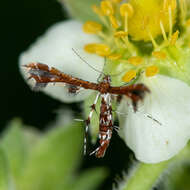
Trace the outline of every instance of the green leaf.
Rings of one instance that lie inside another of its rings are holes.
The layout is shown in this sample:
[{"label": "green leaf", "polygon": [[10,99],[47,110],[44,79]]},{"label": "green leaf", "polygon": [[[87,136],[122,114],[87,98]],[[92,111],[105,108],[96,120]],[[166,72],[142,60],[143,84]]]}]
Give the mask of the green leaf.
[{"label": "green leaf", "polygon": [[74,18],[82,21],[83,22],[90,20],[97,21],[99,21],[98,17],[93,11],[91,7],[93,6],[91,5],[99,5],[100,1],[98,0],[58,0],[65,5],[72,17],[74,17]]},{"label": "green leaf", "polygon": [[38,130],[33,127],[31,127],[27,126],[27,127],[23,129],[22,133],[24,134],[25,143],[27,148],[27,152],[30,153],[31,149],[32,149],[36,146],[33,146],[39,141],[41,136],[42,136],[39,132]]},{"label": "green leaf", "polygon": [[107,173],[104,169],[100,168],[95,168],[97,169],[90,169],[84,172],[79,176],[75,184],[74,183],[74,187],[70,190],[93,190],[97,189],[97,188],[103,180],[105,177]]},{"label": "green leaf", "polygon": [[8,160],[2,147],[0,147],[0,189],[3,190],[12,190],[13,188],[13,180],[12,182],[9,168]]},{"label": "green leaf", "polygon": [[1,139],[0,154],[0,190],[41,190],[89,190],[87,189],[93,190],[100,184],[105,177],[105,170],[100,168],[96,169],[87,170],[84,172],[78,172],[76,175],[76,170],[81,160],[83,137],[82,130],[83,132],[83,126],[77,125],[72,125],[65,128],[55,128],[43,136],[38,134],[33,128],[22,128],[20,120],[13,120]]},{"label": "green leaf", "polygon": [[63,188],[67,181],[70,181],[72,173],[76,168],[81,158],[80,154],[82,153],[82,144],[83,138],[82,131],[82,127],[78,125],[70,126],[66,128],[57,128],[49,132],[49,134],[45,136],[40,141],[34,148],[31,154],[31,157],[28,162],[19,185],[21,190],[47,190],[66,189]]},{"label": "green leaf", "polygon": [[11,174],[16,180],[20,175],[23,169],[25,161],[27,157],[27,149],[23,133],[21,126],[22,125],[20,120],[16,119],[9,124],[7,129],[3,134],[3,136],[1,140],[1,146],[6,155],[10,166]]}]

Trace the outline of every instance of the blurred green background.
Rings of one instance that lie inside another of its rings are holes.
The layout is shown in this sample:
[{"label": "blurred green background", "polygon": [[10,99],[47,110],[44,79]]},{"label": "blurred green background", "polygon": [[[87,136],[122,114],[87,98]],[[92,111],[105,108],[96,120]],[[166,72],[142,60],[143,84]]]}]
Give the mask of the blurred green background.
[{"label": "blurred green background", "polygon": [[[0,130],[2,132],[11,120],[16,117],[20,118],[25,125],[29,126],[33,126],[44,134],[49,129],[49,124],[55,121],[56,115],[56,111],[60,108],[73,110],[76,115],[81,112],[80,103],[70,104],[65,104],[55,100],[39,92],[37,93],[33,92],[24,81],[19,73],[18,64],[18,57],[21,52],[28,48],[28,46],[34,42],[36,38],[44,33],[48,27],[57,22],[68,18],[59,4],[56,0],[21,0],[17,1],[0,1],[1,35],[1,63],[0,76],[1,86],[0,95],[1,99],[0,110]],[[107,177],[98,189],[99,190],[108,190],[112,189],[112,184],[123,176],[123,171],[128,171],[135,159],[132,152],[127,148],[125,144],[115,132],[114,132],[112,140],[104,159],[97,159],[93,156],[85,156],[78,167],[78,172],[84,172],[88,169],[100,167],[107,168],[108,173]],[[190,175],[189,163],[186,163],[185,167],[179,166],[177,171],[173,170],[169,173],[178,175],[172,175],[172,185],[170,185],[171,189],[180,190],[189,190],[190,188],[188,181]],[[3,148],[10,151],[8,154],[15,156],[15,152],[10,152],[15,148],[16,144],[22,135],[18,126],[21,122],[17,122],[11,125],[16,126],[15,131],[10,127],[9,135],[3,137]],[[54,132],[50,135],[55,135],[58,141],[51,140],[46,144],[44,145],[42,140],[41,146],[49,145],[60,142],[65,143],[61,135],[65,136],[63,130],[59,129],[58,132]],[[46,164],[52,164],[51,161],[62,162],[56,157],[50,156],[47,152],[43,152],[40,156],[44,157],[49,156],[50,160]],[[0,167],[4,167],[6,164],[1,154],[4,150],[0,149]],[[35,178],[29,167],[27,175],[31,179],[35,180]],[[159,189],[163,190],[165,186],[162,183],[153,189]],[[34,168],[34,173],[38,174],[38,168]],[[3,175],[4,170],[0,170],[0,177]],[[89,172],[83,174],[86,179]],[[72,130],[77,130],[72,128],[71,131],[66,132],[72,134]],[[34,151],[38,156],[38,149]],[[24,189],[29,183],[23,185]],[[74,134],[73,138],[79,138]],[[1,188],[2,182],[0,178],[0,186]],[[19,142],[19,149],[21,144],[24,144]],[[62,146],[58,148],[62,151]],[[35,163],[35,159],[30,162]],[[178,174],[182,174],[180,179]],[[64,160],[64,156],[60,153]],[[30,181],[26,177],[26,181]],[[72,141],[72,135],[70,135],[71,139]],[[81,184],[83,182],[81,177]],[[93,179],[92,175],[91,182]]]}]

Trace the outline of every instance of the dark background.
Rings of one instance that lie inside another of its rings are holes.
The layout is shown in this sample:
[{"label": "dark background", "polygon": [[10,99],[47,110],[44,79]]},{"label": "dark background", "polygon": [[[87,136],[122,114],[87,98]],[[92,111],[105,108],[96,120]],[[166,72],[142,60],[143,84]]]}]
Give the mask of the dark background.
[{"label": "dark background", "polygon": [[1,85],[1,115],[0,126],[3,127],[8,121],[14,117],[19,117],[23,119],[24,123],[33,125],[42,128],[47,124],[49,120],[53,119],[52,110],[59,106],[60,102],[53,100],[47,96],[46,96],[41,93],[36,93],[32,92],[29,88],[24,82],[19,72],[18,67],[18,57],[20,53],[27,49],[30,44],[33,43],[38,36],[44,33],[45,30],[55,22],[63,20],[65,17],[63,13],[62,9],[56,1],[56,0],[21,0],[17,1],[1,1],[0,5],[1,30],[1,67],[0,71]]},{"label": "dark background", "polygon": [[[63,12],[62,7],[54,0],[20,0],[18,1],[1,1],[0,6],[1,30],[0,29],[1,45],[0,82],[1,82],[0,99],[0,130],[2,131],[10,120],[16,117],[21,118],[25,124],[34,126],[41,130],[45,130],[46,125],[55,118],[55,114],[54,110],[58,109],[61,106],[69,106],[47,96],[42,93],[33,93],[23,80],[19,72],[18,65],[18,55],[25,50],[28,46],[34,42],[37,37],[44,33],[46,29],[54,23],[66,19],[67,17]],[[104,158],[102,159],[97,159],[92,156],[85,157],[82,164],[81,169],[98,166],[104,166],[108,168],[110,172],[110,174],[105,182],[100,189],[111,189],[112,183],[114,179],[119,177],[123,169],[128,167],[129,155],[130,151],[126,147],[123,141],[114,133],[110,146]],[[79,109],[77,104],[72,104],[70,105],[73,110]]]}]

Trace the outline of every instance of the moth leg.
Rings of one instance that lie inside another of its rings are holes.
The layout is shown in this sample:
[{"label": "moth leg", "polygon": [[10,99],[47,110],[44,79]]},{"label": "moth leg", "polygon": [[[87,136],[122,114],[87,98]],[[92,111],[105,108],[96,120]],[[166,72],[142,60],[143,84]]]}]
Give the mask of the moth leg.
[{"label": "moth leg", "polygon": [[68,92],[72,94],[77,94],[79,92],[80,88],[80,87],[73,85],[68,85]]},{"label": "moth leg", "polygon": [[111,101],[111,95],[108,93],[100,95],[102,96],[102,97],[100,109],[99,127],[99,147],[94,150],[90,155],[96,154],[94,155],[98,158],[100,158],[104,157],[104,155],[108,147],[112,136],[113,126],[112,108]]},{"label": "moth leg", "polygon": [[[100,158],[104,157],[104,155],[109,145],[110,141],[111,137],[111,135],[106,135],[105,136],[106,139],[102,140],[100,140],[100,146],[97,148],[92,152],[91,151],[90,155],[96,154],[94,155],[98,158]],[[110,138],[108,137],[109,136],[110,136]]]},{"label": "moth leg", "polygon": [[84,146],[84,155],[86,155],[87,144],[87,140],[89,127],[93,112],[95,111],[95,107],[99,98],[100,94],[101,93],[98,93],[95,99],[93,104],[91,106],[91,110],[89,114],[87,119],[85,121],[86,124],[85,129]]}]

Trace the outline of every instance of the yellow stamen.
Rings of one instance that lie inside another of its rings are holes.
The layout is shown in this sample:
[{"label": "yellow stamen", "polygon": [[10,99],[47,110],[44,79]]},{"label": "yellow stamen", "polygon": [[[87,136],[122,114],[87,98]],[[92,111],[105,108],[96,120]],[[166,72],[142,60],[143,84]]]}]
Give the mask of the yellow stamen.
[{"label": "yellow stamen", "polygon": [[107,40],[108,38],[108,36],[103,32],[101,31],[97,33],[98,36],[104,40]]},{"label": "yellow stamen", "polygon": [[88,44],[84,46],[84,50],[89,53],[95,53],[96,51],[96,45],[98,44],[94,43],[90,43],[92,44]]},{"label": "yellow stamen", "polygon": [[163,8],[164,10],[168,10],[169,7],[171,7],[171,10],[175,10],[177,6],[177,4],[176,0],[164,0]]},{"label": "yellow stamen", "polygon": [[120,13],[123,18],[124,16],[124,31],[127,32],[128,32],[128,18],[131,18],[133,16],[134,12],[134,10],[131,4],[127,3],[125,3],[121,5],[120,8]]},{"label": "yellow stamen", "polygon": [[147,32],[152,43],[155,49],[159,46],[158,45],[152,35],[150,31],[150,30],[147,29]]},{"label": "yellow stamen", "polygon": [[128,33],[123,31],[118,31],[114,33],[114,37],[119,38],[127,36]]},{"label": "yellow stamen", "polygon": [[131,18],[133,16],[134,12],[134,10],[131,4],[127,3],[125,3],[121,5],[120,8],[120,13],[122,17],[123,15],[123,18],[126,14],[127,12],[128,17]]},{"label": "yellow stamen", "polygon": [[107,56],[109,55],[111,51],[109,47],[110,46],[108,46],[104,44],[90,43],[92,44],[88,44],[84,46],[84,50],[89,53],[94,53],[100,56]]},{"label": "yellow stamen", "polygon": [[164,40],[167,41],[168,41],[164,27],[163,23],[162,22],[161,20],[160,22],[160,26]]},{"label": "yellow stamen", "polygon": [[106,18],[105,18],[103,13],[101,9],[95,5],[94,6],[93,4],[92,9],[94,12],[95,13],[97,14],[102,22],[103,24],[104,22],[104,24],[108,29],[110,27],[108,23]]},{"label": "yellow stamen", "polygon": [[118,23],[116,19],[113,15],[111,15],[109,16],[110,22],[113,28],[117,29],[119,27]]},{"label": "yellow stamen", "polygon": [[119,3],[124,0],[110,0],[114,3]]},{"label": "yellow stamen", "polygon": [[136,77],[137,74],[135,70],[131,70],[127,72],[126,73],[122,78],[123,81],[125,82],[129,82]]},{"label": "yellow stamen", "polygon": [[115,54],[111,54],[107,57],[111,60],[116,60],[120,59],[122,55],[117,53],[113,53]]},{"label": "yellow stamen", "polygon": [[[132,17],[128,19],[128,33],[132,38],[134,40],[139,40],[148,41],[152,38],[150,38],[150,34],[155,40],[161,33],[166,41],[166,36],[165,34],[169,33],[170,29],[169,28],[175,24],[177,12],[177,8],[173,11],[171,9],[175,7],[175,1],[174,0],[166,0],[169,1],[174,1],[174,2],[170,3],[171,11],[172,12],[169,17],[169,6],[166,10],[163,9],[164,1],[165,0],[131,0],[129,1],[132,6],[134,10],[134,13]],[[169,23],[169,19],[170,17],[170,25]],[[163,25],[162,29],[160,25]],[[149,30],[149,32],[146,31]],[[164,35],[162,34],[165,33]],[[161,24],[160,23],[161,20]]]},{"label": "yellow stamen", "polygon": [[143,61],[143,58],[138,56],[133,56],[132,58],[131,56],[128,60],[129,63],[135,66],[136,66],[140,65]]},{"label": "yellow stamen", "polygon": [[172,10],[170,5],[168,9],[169,17],[169,39],[171,37],[173,30],[172,32],[173,26],[173,22],[172,18],[173,18],[172,14]]},{"label": "yellow stamen", "polygon": [[175,10],[177,6],[177,4],[176,0],[172,0],[171,2],[171,6],[172,10]]},{"label": "yellow stamen", "polygon": [[147,67],[145,73],[147,77],[151,77],[156,75],[159,71],[159,68],[158,67],[153,65],[154,66],[151,66]]},{"label": "yellow stamen", "polygon": [[189,28],[190,24],[190,20],[189,18],[186,22],[186,26],[188,26]]},{"label": "yellow stamen", "polygon": [[180,9],[180,13],[182,15],[180,15],[182,23],[184,21],[187,15],[187,1],[185,0],[179,0]]},{"label": "yellow stamen", "polygon": [[100,56],[103,56],[104,57],[109,55],[111,51],[109,47],[110,46],[108,46],[104,44],[97,44],[96,47],[96,52],[95,53]]},{"label": "yellow stamen", "polygon": [[94,12],[95,13],[100,16],[103,16],[104,15],[100,8],[95,5],[94,6],[93,4],[92,9]]},{"label": "yellow stamen", "polygon": [[153,54],[152,55],[158,59],[165,59],[166,58],[166,54],[163,52],[159,51],[155,51],[151,53]]},{"label": "yellow stamen", "polygon": [[87,21],[83,26],[83,30],[85,33],[92,34],[96,34],[102,30],[102,25],[96,22],[92,21]]},{"label": "yellow stamen", "polygon": [[101,9],[104,15],[109,16],[114,14],[114,11],[112,3],[108,0],[104,0],[106,1],[102,1],[101,4]]},{"label": "yellow stamen", "polygon": [[175,45],[179,35],[179,31],[177,30],[172,36],[170,42],[171,45]]},{"label": "yellow stamen", "polygon": [[124,31],[127,32],[128,32],[128,13],[125,13],[124,20]]}]

